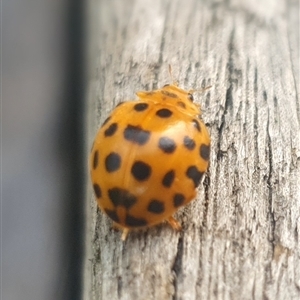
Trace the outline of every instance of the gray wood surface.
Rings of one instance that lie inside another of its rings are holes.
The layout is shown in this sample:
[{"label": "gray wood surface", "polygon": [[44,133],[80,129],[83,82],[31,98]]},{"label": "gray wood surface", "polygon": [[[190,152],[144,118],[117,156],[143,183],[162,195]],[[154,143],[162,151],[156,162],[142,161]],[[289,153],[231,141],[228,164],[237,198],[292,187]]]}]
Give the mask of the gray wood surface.
[{"label": "gray wood surface", "polygon": [[94,0],[89,2],[89,71],[87,101],[87,154],[98,127],[117,103],[124,100],[136,99],[135,92],[139,90],[150,90],[170,83],[168,64],[172,65],[174,76],[182,87],[190,89],[213,85],[209,91],[195,95],[196,101],[203,106],[203,118],[211,133],[212,149],[209,171],[199,189],[197,199],[178,213],[177,217],[184,228],[180,233],[173,231],[166,223],[145,231],[130,234],[125,242],[121,241],[120,234],[111,228],[111,221],[97,210],[89,179],[87,178],[87,215],[84,299],[183,299],[300,299],[300,114],[299,91],[299,1],[245,0],[240,1],[156,0],[114,0],[108,1]]}]

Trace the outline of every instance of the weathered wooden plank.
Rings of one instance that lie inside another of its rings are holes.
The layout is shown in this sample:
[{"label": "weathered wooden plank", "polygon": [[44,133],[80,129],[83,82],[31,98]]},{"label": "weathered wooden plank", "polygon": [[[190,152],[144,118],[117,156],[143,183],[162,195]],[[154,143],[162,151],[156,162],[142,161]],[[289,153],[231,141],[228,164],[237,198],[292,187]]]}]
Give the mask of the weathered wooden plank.
[{"label": "weathered wooden plank", "polygon": [[98,127],[116,103],[125,99],[134,99],[136,90],[157,88],[170,81],[167,70],[168,63],[172,65],[174,74],[181,86],[190,89],[213,85],[207,93],[196,95],[196,101],[202,105],[204,121],[208,124],[212,140],[211,161],[209,171],[195,201],[178,213],[178,218],[184,227],[181,233],[175,232],[166,224],[138,233],[132,233],[124,243],[120,239],[120,234],[111,229],[111,223],[106,216],[97,211],[90,184],[87,193],[87,225],[86,266],[83,299],[300,299],[300,250],[299,239],[300,217],[300,114],[299,91],[299,1],[200,1],[194,0],[178,1],[138,0],[125,1],[117,0],[107,1],[95,0],[90,2],[89,16],[91,20],[90,35],[90,56],[87,127],[89,148]]}]

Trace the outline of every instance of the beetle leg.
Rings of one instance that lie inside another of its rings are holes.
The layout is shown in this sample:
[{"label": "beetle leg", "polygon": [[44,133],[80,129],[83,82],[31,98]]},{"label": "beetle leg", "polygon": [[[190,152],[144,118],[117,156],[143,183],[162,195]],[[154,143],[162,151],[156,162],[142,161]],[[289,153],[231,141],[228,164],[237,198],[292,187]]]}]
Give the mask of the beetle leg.
[{"label": "beetle leg", "polygon": [[182,228],[179,222],[172,216],[168,218],[167,221],[171,226],[173,229],[180,231]]}]

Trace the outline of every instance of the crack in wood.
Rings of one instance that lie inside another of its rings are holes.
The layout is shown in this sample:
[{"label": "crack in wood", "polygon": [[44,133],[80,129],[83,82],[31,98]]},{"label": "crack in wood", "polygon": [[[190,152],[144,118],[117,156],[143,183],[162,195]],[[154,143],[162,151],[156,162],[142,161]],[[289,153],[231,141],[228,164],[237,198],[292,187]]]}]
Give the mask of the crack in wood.
[{"label": "crack in wood", "polygon": [[233,61],[234,49],[234,45],[235,29],[233,28],[232,32],[231,32],[229,41],[228,50],[229,54],[227,66],[227,71],[228,69],[229,74],[228,78],[229,86],[226,91],[225,104],[225,111],[224,113],[225,115],[229,112],[227,111],[232,111],[233,105],[233,98],[232,94],[233,86],[233,79],[234,65]]},{"label": "crack in wood", "polygon": [[206,227],[207,225],[208,212],[209,202],[209,197],[210,183],[211,183],[209,174],[209,167],[206,174],[206,175],[203,182],[205,198],[204,199],[204,208],[203,212],[202,227]]},{"label": "crack in wood", "polygon": [[184,233],[182,231],[182,236],[179,237],[177,245],[177,250],[174,262],[172,267],[172,271],[174,275],[173,285],[174,287],[174,294],[172,298],[172,300],[178,300],[177,294],[178,282],[178,278],[182,271],[183,250],[184,246],[183,245],[183,235]]},{"label": "crack in wood", "polygon": [[268,239],[271,245],[271,251],[270,260],[266,264],[265,268],[264,285],[264,292],[263,296],[267,299],[269,299],[267,292],[267,285],[271,283],[272,277],[272,259],[274,256],[275,230],[276,223],[273,210],[272,180],[273,164],[272,158],[273,152],[271,143],[270,128],[270,120],[269,109],[268,112],[268,116],[266,128],[267,130],[267,145],[266,154],[269,167],[268,174],[266,175],[266,179],[268,191],[268,204],[267,202],[268,208],[268,218],[270,222],[270,227],[268,237]]},{"label": "crack in wood", "polygon": [[122,292],[122,288],[123,284],[122,277],[120,276],[118,276],[117,281],[117,293],[119,298],[121,298],[122,293],[120,292]]},{"label": "crack in wood", "polygon": [[276,224],[273,209],[273,197],[272,192],[273,194],[272,181],[272,173],[274,172],[273,167],[273,159],[272,161],[273,154],[271,137],[270,134],[269,113],[268,111],[267,131],[267,147],[268,145],[267,152],[268,157],[269,171],[267,177],[268,197],[268,205],[270,224],[271,226],[270,231],[270,235],[269,240],[273,245],[273,252],[274,252],[275,232],[275,228]]}]

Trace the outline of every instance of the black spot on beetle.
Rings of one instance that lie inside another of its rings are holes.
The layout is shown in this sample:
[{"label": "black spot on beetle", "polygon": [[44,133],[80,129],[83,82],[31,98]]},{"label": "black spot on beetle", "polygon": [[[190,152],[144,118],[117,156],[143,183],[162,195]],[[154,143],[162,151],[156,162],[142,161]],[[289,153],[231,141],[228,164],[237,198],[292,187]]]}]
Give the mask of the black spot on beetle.
[{"label": "black spot on beetle", "polygon": [[193,180],[195,188],[200,184],[200,181],[203,175],[203,172],[200,172],[197,168],[196,166],[191,166],[187,169],[186,173],[187,177],[192,180]]},{"label": "black spot on beetle", "polygon": [[127,190],[116,187],[108,190],[108,195],[114,206],[123,206],[127,209],[129,209],[137,202],[137,198]]},{"label": "black spot on beetle", "polygon": [[189,93],[188,96],[188,98],[192,103],[194,100],[193,94]]},{"label": "black spot on beetle", "polygon": [[108,209],[104,209],[105,213],[114,221],[117,223],[119,223],[119,221],[120,221],[118,216],[116,212],[116,211]]},{"label": "black spot on beetle", "polygon": [[114,135],[114,134],[117,130],[118,126],[117,123],[112,123],[104,132],[105,137],[109,137],[113,135]]},{"label": "black spot on beetle", "polygon": [[99,159],[99,153],[97,149],[94,153],[93,160],[93,169],[96,169],[98,165]]},{"label": "black spot on beetle", "polygon": [[125,223],[127,226],[136,227],[142,227],[147,225],[147,221],[145,219],[141,218],[137,218],[133,216],[127,214],[126,216]]},{"label": "black spot on beetle", "polygon": [[200,152],[200,158],[201,156],[204,160],[208,161],[210,156],[210,145],[201,144],[199,154]]},{"label": "black spot on beetle", "polygon": [[170,170],[170,171],[166,173],[162,181],[163,186],[167,187],[168,189],[171,186],[175,178],[175,174],[174,170]]},{"label": "black spot on beetle", "polygon": [[105,165],[107,172],[112,172],[117,171],[120,167],[121,163],[121,159],[120,155],[114,152],[112,152],[106,157],[105,161]]},{"label": "black spot on beetle", "polygon": [[185,199],[184,195],[179,193],[178,193],[174,195],[173,200],[174,207],[178,207],[182,205],[184,203]]},{"label": "black spot on beetle", "polygon": [[201,128],[199,122],[195,119],[193,119],[192,122],[194,127],[200,132],[201,132]]},{"label": "black spot on beetle", "polygon": [[187,136],[185,136],[184,139],[183,144],[184,142],[184,146],[189,150],[193,150],[194,149],[196,145],[194,140]]},{"label": "black spot on beetle", "polygon": [[168,109],[164,108],[160,109],[156,112],[156,115],[160,117],[161,118],[168,118],[172,116],[172,111]]},{"label": "black spot on beetle", "polygon": [[146,103],[138,103],[134,105],[134,110],[138,112],[139,112],[143,111],[147,109],[149,105]]},{"label": "black spot on beetle", "polygon": [[97,198],[101,198],[102,194],[102,193],[101,189],[99,185],[95,183],[96,184],[93,184],[94,191]]},{"label": "black spot on beetle", "polygon": [[160,149],[164,152],[169,154],[174,152],[176,148],[176,144],[175,141],[167,137],[161,137],[159,140],[159,145],[158,145]]},{"label": "black spot on beetle", "polygon": [[137,144],[142,145],[146,144],[150,137],[150,131],[143,130],[142,128],[138,126],[128,125],[125,129],[123,134],[125,139],[128,141],[130,141]]},{"label": "black spot on beetle", "polygon": [[135,161],[131,169],[131,173],[134,177],[136,180],[141,181],[147,180],[150,177],[152,169],[151,169],[150,165],[149,165],[144,162],[140,161]]},{"label": "black spot on beetle", "polygon": [[156,199],[152,199],[149,204],[147,210],[152,213],[159,214],[163,213],[165,209],[164,203],[161,201]]}]

